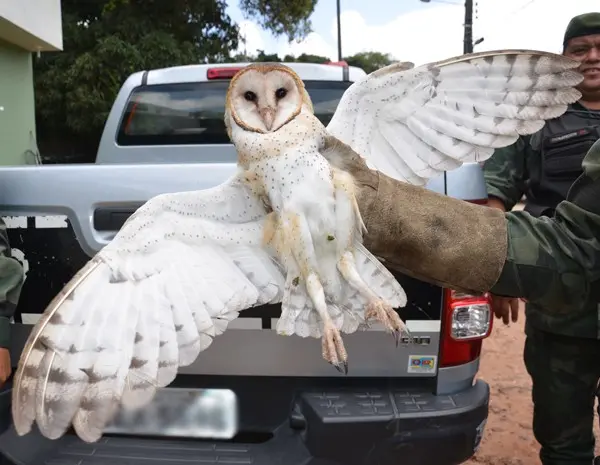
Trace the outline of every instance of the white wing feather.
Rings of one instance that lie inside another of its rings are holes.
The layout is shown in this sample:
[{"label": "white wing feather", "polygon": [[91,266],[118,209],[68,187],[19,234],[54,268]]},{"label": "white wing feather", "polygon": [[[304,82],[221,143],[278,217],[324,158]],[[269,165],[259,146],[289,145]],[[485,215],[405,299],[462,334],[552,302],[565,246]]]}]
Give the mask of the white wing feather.
[{"label": "white wing feather", "polygon": [[88,442],[99,439],[105,426],[121,403],[126,407],[140,407],[151,400],[157,387],[164,387],[174,380],[178,367],[191,364],[242,310],[258,305],[281,302],[285,278],[278,264],[262,246],[262,226],[266,216],[264,206],[235,178],[215,188],[201,191],[158,195],[136,211],[113,240],[88,263],[50,304],[30,334],[15,375],[12,408],[16,431],[21,435],[29,432],[35,420],[43,435],[53,439],[63,435],[71,423],[80,437]]},{"label": "white wing feather", "polygon": [[395,179],[421,185],[437,174],[459,167],[464,163],[481,162],[490,157],[495,149],[513,144],[520,135],[532,134],[542,128],[546,120],[564,114],[569,104],[578,100],[582,95],[573,87],[582,81],[583,76],[573,70],[580,64],[564,56],[536,51],[507,50],[476,53],[413,68],[411,63],[396,63],[376,71],[350,86],[344,94],[327,130],[366,159],[368,165]]}]

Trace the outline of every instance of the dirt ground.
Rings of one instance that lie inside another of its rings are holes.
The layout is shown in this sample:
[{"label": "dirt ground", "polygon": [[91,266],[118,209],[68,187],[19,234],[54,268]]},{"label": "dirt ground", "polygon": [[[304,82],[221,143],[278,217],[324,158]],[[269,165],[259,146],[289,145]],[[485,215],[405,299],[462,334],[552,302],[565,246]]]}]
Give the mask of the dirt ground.
[{"label": "dirt ground", "polygon": [[[518,322],[506,326],[499,320],[495,319],[492,335],[484,341],[479,377],[490,384],[491,394],[489,416],[482,444],[476,455],[465,464],[474,465],[535,465],[540,463],[538,456],[539,447],[532,434],[531,425],[532,418],[531,383],[522,359],[524,339],[523,325],[524,319],[521,314]],[[597,443],[600,443],[600,432],[598,428],[598,419],[596,418],[595,426]],[[600,454],[600,444],[595,448]]]}]

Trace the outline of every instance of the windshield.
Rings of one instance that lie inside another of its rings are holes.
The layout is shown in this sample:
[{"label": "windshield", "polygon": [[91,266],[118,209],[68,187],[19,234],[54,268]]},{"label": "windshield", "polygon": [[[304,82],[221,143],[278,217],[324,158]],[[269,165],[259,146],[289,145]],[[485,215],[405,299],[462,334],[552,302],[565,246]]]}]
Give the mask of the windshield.
[{"label": "windshield", "polygon": [[[223,120],[226,91],[230,81],[186,83],[142,86],[132,92],[123,115],[117,136],[117,144],[126,146],[137,145],[177,145],[200,144],[231,144]],[[303,81],[313,103],[315,114],[324,125],[328,124],[345,90],[350,86],[352,82],[318,81]]]}]

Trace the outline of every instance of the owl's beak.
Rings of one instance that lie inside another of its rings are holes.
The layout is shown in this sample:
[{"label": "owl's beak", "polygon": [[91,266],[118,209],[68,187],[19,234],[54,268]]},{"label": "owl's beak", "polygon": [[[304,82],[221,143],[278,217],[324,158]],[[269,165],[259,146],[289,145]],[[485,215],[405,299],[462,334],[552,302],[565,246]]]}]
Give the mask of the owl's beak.
[{"label": "owl's beak", "polygon": [[266,107],[259,110],[259,113],[265,125],[266,129],[270,131],[273,125],[275,114],[275,110],[270,107]]}]

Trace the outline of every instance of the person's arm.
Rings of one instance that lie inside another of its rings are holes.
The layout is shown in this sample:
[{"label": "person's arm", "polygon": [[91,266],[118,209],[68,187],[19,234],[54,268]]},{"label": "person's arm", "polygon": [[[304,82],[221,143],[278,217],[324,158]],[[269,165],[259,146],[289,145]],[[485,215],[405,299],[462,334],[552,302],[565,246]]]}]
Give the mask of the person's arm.
[{"label": "person's arm", "polygon": [[524,212],[506,213],[508,237],[507,257],[499,279],[492,288],[492,292],[509,296],[522,296],[547,308],[559,310],[579,309],[591,299],[599,299],[600,292],[600,139],[590,149],[583,162],[584,172],[571,188],[567,200],[559,203],[553,218],[535,218]]},{"label": "person's arm", "polygon": [[0,385],[3,384],[10,375],[11,371],[10,355],[9,351],[10,343],[10,321],[13,317],[24,281],[24,274],[22,266],[16,259],[12,258],[10,248],[6,226],[1,217],[0,219]]},{"label": "person's arm", "polygon": [[488,206],[499,209],[503,211],[510,211],[521,199],[525,190],[525,181],[527,177],[526,160],[530,155],[531,150],[528,137],[520,137],[515,143],[507,147],[496,149],[493,154],[484,164],[483,168],[484,176],[488,193]]},{"label": "person's arm", "polygon": [[329,141],[339,156],[330,160],[353,175],[359,188],[358,197],[359,208],[366,226],[365,245],[373,254],[383,259],[386,266],[427,282],[471,293],[490,292],[507,297],[519,297],[542,304],[547,311],[563,312],[578,308],[596,295],[600,274],[600,184],[600,141],[593,145],[584,162],[585,175],[572,187],[569,199],[558,206],[555,219],[535,218],[524,212],[504,213],[499,210],[466,202],[433,192],[425,188],[397,181],[367,167],[363,159],[341,142]]}]

